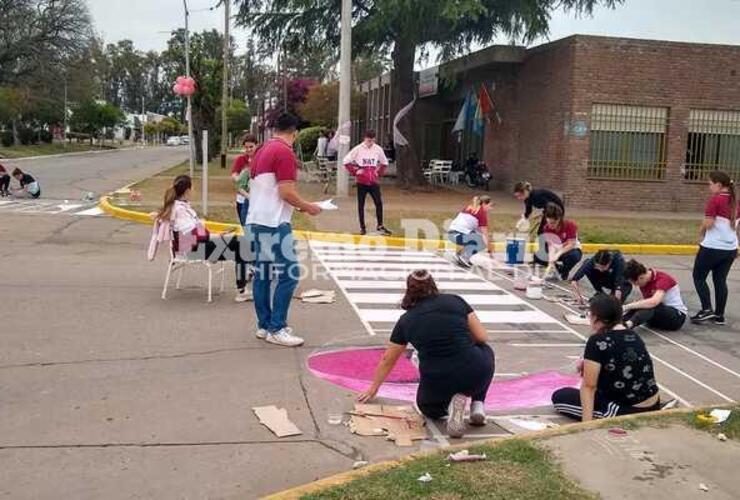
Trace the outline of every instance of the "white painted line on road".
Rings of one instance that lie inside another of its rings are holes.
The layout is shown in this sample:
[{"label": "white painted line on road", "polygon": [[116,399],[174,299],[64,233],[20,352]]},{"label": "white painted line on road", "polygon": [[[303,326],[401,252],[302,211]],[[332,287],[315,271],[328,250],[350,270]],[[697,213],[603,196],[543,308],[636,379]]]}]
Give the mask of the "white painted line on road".
[{"label": "white painted line on road", "polygon": [[[487,324],[517,324],[540,323],[556,323],[557,321],[550,316],[540,311],[483,311],[477,310],[476,314],[482,323]],[[362,318],[369,322],[396,322],[405,311],[398,309],[359,309]]]},{"label": "white painted line on road", "polygon": [[97,216],[105,214],[103,210],[96,206],[90,209],[82,211],[75,213],[75,215],[84,216]]},{"label": "white painted line on road", "polygon": [[367,262],[371,263],[386,262],[404,262],[416,264],[423,263],[436,263],[440,264],[448,262],[446,260],[433,257],[423,256],[413,257],[391,256],[378,254],[373,256],[357,256],[345,255],[328,257],[324,257],[326,261],[330,263],[353,262],[362,263]]},{"label": "white painted line on road", "polygon": [[585,344],[581,343],[554,343],[550,344],[546,343],[511,343],[506,344],[513,347],[534,348],[572,348],[576,347],[581,348],[585,347]]},{"label": "white painted line on road", "polygon": [[[462,294],[461,297],[471,305],[516,305],[527,304],[516,296],[499,294]],[[347,297],[358,303],[373,304],[400,304],[404,294],[402,293],[349,293]]]},{"label": "white painted line on road", "polygon": [[73,210],[82,207],[86,206],[82,204],[61,204],[63,205],[58,205],[56,206],[60,209],[54,213],[61,213]]},{"label": "white painted line on road", "polygon": [[339,271],[348,269],[367,270],[404,270],[409,273],[415,270],[419,270],[423,269],[429,271],[433,276],[438,272],[446,272],[450,270],[450,266],[447,262],[433,263],[416,263],[410,262],[398,263],[381,261],[381,262],[327,262],[327,265],[330,269]]},{"label": "white painted line on road", "polygon": [[[409,273],[402,270],[375,271],[361,270],[357,271],[350,269],[341,269],[337,270],[332,270],[334,275],[348,277],[369,278],[382,279],[380,278],[391,279],[404,279],[408,277]],[[434,272],[433,276],[436,280],[440,278],[451,279],[456,279],[473,281],[480,278],[465,273],[455,272]],[[325,266],[329,269],[329,266]]]},{"label": "white painted line on road", "polygon": [[[406,290],[406,281],[384,281],[376,280],[370,281],[338,280],[339,283],[349,289],[378,289],[401,290]],[[438,281],[437,284],[438,289],[443,290],[480,291],[501,291],[503,289],[489,282],[481,281],[475,282],[476,281],[459,282]]]}]

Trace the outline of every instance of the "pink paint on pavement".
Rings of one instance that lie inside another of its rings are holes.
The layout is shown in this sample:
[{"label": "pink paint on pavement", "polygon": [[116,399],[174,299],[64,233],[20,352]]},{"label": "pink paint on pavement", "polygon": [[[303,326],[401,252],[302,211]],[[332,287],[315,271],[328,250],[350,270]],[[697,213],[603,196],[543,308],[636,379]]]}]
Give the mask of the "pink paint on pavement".
[{"label": "pink paint on pavement", "polygon": [[[576,375],[566,375],[556,371],[545,371],[529,375],[503,380],[494,380],[489,389],[486,401],[486,409],[494,411],[507,411],[518,409],[546,406],[551,404],[551,396],[554,391],[563,387],[579,387],[581,378]],[[383,354],[384,349],[371,348],[369,349],[351,349],[314,354],[308,358],[308,368],[314,375],[336,385],[357,392],[363,392],[370,387],[375,369]],[[378,393],[379,397],[415,402],[419,379],[418,369],[405,357],[401,357]]]}]

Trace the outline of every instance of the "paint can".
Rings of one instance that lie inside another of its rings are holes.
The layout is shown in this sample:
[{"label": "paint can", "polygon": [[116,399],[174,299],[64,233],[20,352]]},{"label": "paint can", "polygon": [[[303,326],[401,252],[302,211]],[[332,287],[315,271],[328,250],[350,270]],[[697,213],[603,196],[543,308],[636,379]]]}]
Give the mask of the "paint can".
[{"label": "paint can", "polygon": [[510,265],[523,264],[524,262],[526,247],[526,239],[515,237],[506,238],[506,263]]},{"label": "paint can", "polygon": [[534,300],[538,300],[543,298],[543,291],[541,285],[535,285],[530,283],[527,287],[526,292],[526,297]]}]

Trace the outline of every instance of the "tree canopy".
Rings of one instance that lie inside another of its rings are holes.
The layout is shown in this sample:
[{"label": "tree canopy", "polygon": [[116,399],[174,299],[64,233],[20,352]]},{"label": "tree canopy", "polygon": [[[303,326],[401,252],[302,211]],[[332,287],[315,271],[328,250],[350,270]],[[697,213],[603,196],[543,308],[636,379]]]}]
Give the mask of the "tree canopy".
[{"label": "tree canopy", "polygon": [[[414,93],[413,70],[418,51],[430,46],[439,49],[443,60],[467,52],[473,44],[490,44],[499,34],[528,42],[548,33],[552,12],[559,7],[570,12],[590,14],[597,5],[612,7],[624,0],[354,0],[352,4],[353,46],[356,54],[391,54],[395,77],[392,81],[392,107],[395,113],[412,100]],[[253,30],[267,48],[285,47],[300,53],[305,47],[322,47],[336,52],[339,48],[341,0],[235,0],[238,6],[237,20],[240,24]],[[412,140],[411,147],[399,149],[399,176],[405,185],[423,182]],[[410,136],[413,130],[413,114],[401,125]]]}]

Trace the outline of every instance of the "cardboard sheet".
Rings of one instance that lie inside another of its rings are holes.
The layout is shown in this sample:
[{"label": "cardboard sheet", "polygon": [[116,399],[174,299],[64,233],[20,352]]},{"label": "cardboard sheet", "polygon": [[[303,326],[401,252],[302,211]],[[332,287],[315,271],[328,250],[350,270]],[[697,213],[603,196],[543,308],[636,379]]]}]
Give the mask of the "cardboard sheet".
[{"label": "cardboard sheet", "polygon": [[270,406],[255,407],[251,408],[258,418],[261,424],[265,425],[269,429],[278,437],[284,437],[298,435],[303,433],[289,420],[287,412],[284,408],[278,408],[273,405]]},{"label": "cardboard sheet", "polygon": [[349,425],[351,432],[363,436],[386,436],[388,440],[393,440],[397,446],[412,446],[414,440],[424,440],[427,436],[424,419],[416,412],[412,406],[399,406],[364,404],[356,404]]}]

